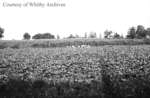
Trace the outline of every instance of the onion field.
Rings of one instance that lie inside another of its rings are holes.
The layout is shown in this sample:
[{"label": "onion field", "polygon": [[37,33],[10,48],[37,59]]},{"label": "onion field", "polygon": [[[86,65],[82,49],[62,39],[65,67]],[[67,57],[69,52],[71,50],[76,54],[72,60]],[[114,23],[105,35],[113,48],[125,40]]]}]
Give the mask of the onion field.
[{"label": "onion field", "polygon": [[66,47],[44,48],[30,48],[32,47],[16,49],[10,48],[0,49],[0,98],[148,98],[150,95],[150,45],[133,45],[135,46],[127,45],[105,45],[107,46],[89,47]]}]

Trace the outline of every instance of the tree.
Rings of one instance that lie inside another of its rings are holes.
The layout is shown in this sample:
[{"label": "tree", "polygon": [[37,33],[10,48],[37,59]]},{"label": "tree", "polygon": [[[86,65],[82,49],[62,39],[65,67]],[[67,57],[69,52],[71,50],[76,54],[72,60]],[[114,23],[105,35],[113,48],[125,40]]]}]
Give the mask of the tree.
[{"label": "tree", "polygon": [[29,40],[31,37],[29,33],[25,33],[23,36],[23,37],[25,40]]},{"label": "tree", "polygon": [[32,38],[33,39],[55,39],[55,36],[49,33],[45,33],[43,34],[37,33],[39,34],[35,34]]},{"label": "tree", "polygon": [[33,37],[32,35],[32,39],[41,39],[42,34],[38,33],[39,34],[35,34]]},{"label": "tree", "polygon": [[146,32],[147,37],[150,37],[150,28],[148,28],[147,27]]},{"label": "tree", "polygon": [[0,27],[0,38],[2,38],[3,37],[4,29]]},{"label": "tree", "polygon": [[130,28],[126,37],[131,39],[138,38],[139,39],[148,37],[147,36],[147,32],[149,31],[145,30],[144,26],[140,25],[139,24],[135,30],[135,27],[132,27]]},{"label": "tree", "polygon": [[117,33],[116,32],[113,36],[114,39],[118,39],[122,37]]},{"label": "tree", "polygon": [[106,30],[104,32],[104,38],[111,38],[112,36],[110,35],[114,32]]},{"label": "tree", "polygon": [[90,38],[96,38],[97,37],[96,32],[90,32],[89,37]]},{"label": "tree", "polygon": [[131,27],[129,30],[127,35],[126,38],[132,39],[136,38],[136,31],[135,27]]},{"label": "tree", "polygon": [[72,34],[71,34],[66,38],[77,38]]},{"label": "tree", "polygon": [[146,36],[146,31],[144,27],[145,26],[139,25],[137,27],[136,33],[136,37],[139,38],[145,38]]},{"label": "tree", "polygon": [[41,39],[55,39],[55,36],[49,33],[45,33],[44,34],[43,33],[41,37],[43,38]]}]

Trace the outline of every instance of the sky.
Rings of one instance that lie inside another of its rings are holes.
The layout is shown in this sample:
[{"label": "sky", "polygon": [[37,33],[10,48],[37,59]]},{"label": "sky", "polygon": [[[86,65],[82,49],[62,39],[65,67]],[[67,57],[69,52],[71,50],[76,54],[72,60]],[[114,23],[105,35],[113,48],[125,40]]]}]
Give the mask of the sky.
[{"label": "sky", "polygon": [[[84,36],[85,32],[89,33],[92,32],[96,32],[98,37],[101,33],[101,36],[103,36],[103,32],[107,29],[107,30],[111,30],[118,33],[122,35],[126,35],[129,28],[133,26],[142,25],[146,28],[150,26],[150,14],[149,12],[150,8],[149,3],[150,5],[150,0],[1,0],[0,3],[0,27],[4,28],[5,30],[3,39],[6,40],[16,39],[18,40],[23,39],[23,35],[26,31],[27,32],[32,36],[38,33],[44,33],[48,32],[54,34],[55,36],[59,34],[60,38],[66,37],[70,35],[71,34],[77,34],[81,36]],[[10,6],[10,4],[24,4],[28,2],[33,2],[46,4],[49,3],[64,3],[66,7],[47,7],[49,6],[41,7],[42,6],[36,7],[37,6],[31,7],[32,6],[24,7],[18,7]]]}]

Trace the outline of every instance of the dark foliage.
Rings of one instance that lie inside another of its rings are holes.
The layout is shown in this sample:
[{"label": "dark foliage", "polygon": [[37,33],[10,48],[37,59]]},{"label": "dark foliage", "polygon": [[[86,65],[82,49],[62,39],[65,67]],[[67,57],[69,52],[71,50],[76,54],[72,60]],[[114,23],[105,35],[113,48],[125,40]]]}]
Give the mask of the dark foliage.
[{"label": "dark foliage", "polygon": [[0,27],[0,38],[2,38],[3,37],[4,29]]},{"label": "dark foliage", "polygon": [[23,36],[23,37],[25,40],[29,40],[31,37],[29,33],[25,33]]},{"label": "dark foliage", "polygon": [[40,34],[36,34],[31,38],[34,39],[55,39],[55,36],[50,33],[46,33],[42,34],[38,33]]},{"label": "dark foliage", "polygon": [[149,37],[149,28],[145,29],[144,26],[140,25],[138,25],[137,28],[133,27],[130,28],[126,37],[127,38],[132,39],[136,38],[137,39],[143,39],[147,37],[148,35]]},{"label": "dark foliage", "polygon": [[96,81],[91,82],[90,84],[86,83],[79,83],[77,82],[73,84],[71,84],[68,82],[55,83],[53,82],[47,82],[43,80],[38,80],[31,82],[32,81],[16,80],[11,80],[4,84],[0,84],[0,98],[94,98],[102,98],[102,94],[101,87],[100,83]]}]

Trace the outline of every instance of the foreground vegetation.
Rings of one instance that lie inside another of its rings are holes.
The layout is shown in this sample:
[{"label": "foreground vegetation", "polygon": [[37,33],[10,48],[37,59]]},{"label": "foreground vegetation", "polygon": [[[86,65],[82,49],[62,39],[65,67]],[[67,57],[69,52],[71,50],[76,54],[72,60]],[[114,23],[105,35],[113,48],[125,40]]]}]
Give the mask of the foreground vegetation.
[{"label": "foreground vegetation", "polygon": [[150,75],[149,77],[150,71],[150,46],[143,45],[133,46],[125,45],[127,46],[107,46],[84,48],[33,48],[11,49],[13,48],[0,49],[0,97],[3,98],[70,98],[129,98],[148,98],[150,95],[149,90],[150,92]]}]

